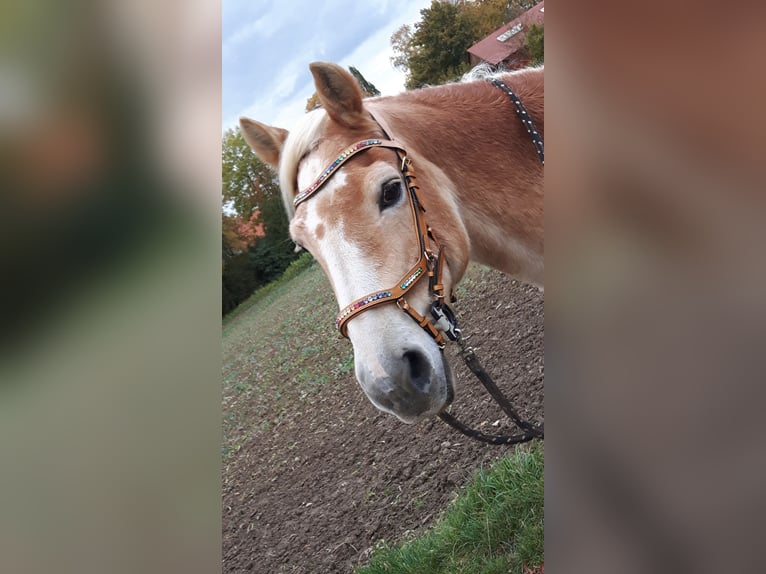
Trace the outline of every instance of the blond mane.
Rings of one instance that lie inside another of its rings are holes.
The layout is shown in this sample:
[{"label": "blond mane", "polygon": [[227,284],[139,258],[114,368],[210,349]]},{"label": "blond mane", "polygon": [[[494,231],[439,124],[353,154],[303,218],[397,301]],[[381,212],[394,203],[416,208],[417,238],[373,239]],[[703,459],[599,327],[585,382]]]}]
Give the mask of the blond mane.
[{"label": "blond mane", "polygon": [[[322,122],[326,116],[325,109],[317,108],[305,114],[290,132],[284,144],[281,154],[279,169],[279,178],[282,198],[288,217],[292,218],[295,211],[293,204],[293,199],[299,190],[296,189],[298,169],[301,161],[315,146],[317,140],[320,136],[320,129]],[[510,71],[495,68],[485,64],[480,64],[468,72],[460,79],[452,84],[479,82],[492,77],[527,75],[544,69],[543,65]],[[401,96],[410,96],[419,90],[404,92]],[[380,97],[374,97],[364,100],[370,102],[386,98]]]},{"label": "blond mane", "polygon": [[303,116],[293,130],[289,134],[282,149],[279,168],[279,178],[283,202],[289,218],[293,218],[294,212],[293,199],[297,193],[296,184],[298,169],[301,159],[310,151],[319,135],[321,123],[327,113],[322,109],[315,109]]}]

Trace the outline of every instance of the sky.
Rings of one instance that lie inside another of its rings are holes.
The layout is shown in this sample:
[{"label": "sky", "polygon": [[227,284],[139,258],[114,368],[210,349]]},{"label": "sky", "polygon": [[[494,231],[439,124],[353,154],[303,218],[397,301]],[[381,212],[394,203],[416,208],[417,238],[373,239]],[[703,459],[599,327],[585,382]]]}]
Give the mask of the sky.
[{"label": "sky", "polygon": [[224,130],[236,126],[240,115],[289,130],[305,112],[306,101],[314,92],[313,80],[307,65],[314,61],[331,61],[346,67],[353,66],[384,95],[392,95],[404,91],[404,74],[393,68],[389,59],[392,54],[390,43],[391,34],[403,24],[411,25],[420,20],[420,10],[431,5],[431,0],[223,0],[222,75],[223,94],[222,119]]}]

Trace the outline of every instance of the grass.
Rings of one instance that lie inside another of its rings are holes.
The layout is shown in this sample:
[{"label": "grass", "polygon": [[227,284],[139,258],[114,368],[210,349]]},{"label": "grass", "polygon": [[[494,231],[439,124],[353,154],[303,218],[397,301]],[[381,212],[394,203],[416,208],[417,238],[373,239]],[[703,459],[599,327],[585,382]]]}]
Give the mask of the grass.
[{"label": "grass", "polygon": [[460,497],[455,500],[433,528],[417,539],[394,546],[384,545],[373,552],[369,565],[359,568],[356,574],[506,574],[510,572],[522,572],[524,567],[538,566],[544,562],[543,536],[544,466],[544,446],[539,443],[529,448],[520,448],[512,455],[501,459],[488,469],[480,469]]},{"label": "grass", "polygon": [[[279,280],[259,290],[223,321],[223,461],[226,465],[247,440],[257,439],[259,434],[274,432],[289,414],[286,409],[297,404],[314,400],[326,384],[354,370],[353,356],[347,342],[336,335],[331,319],[338,310],[329,284],[318,266],[307,253],[293,263]],[[443,514],[435,526],[416,539],[380,545],[374,550],[368,565],[360,568],[358,574],[400,573],[405,574],[485,574],[523,572],[523,565],[536,566],[543,562],[543,444],[517,449],[515,453],[498,461],[491,468],[478,470],[473,480]],[[470,269],[457,291],[469,289],[480,271]],[[387,493],[369,490],[367,496],[371,499]],[[424,502],[416,499],[412,503],[416,508]]]},{"label": "grass", "polygon": [[338,309],[329,284],[322,271],[309,254],[305,253],[290,265],[280,279],[258,290],[223,320],[223,435],[222,454],[225,463],[238,452],[244,443],[261,433],[272,432],[284,419],[286,406],[311,401],[328,383],[353,370],[353,354],[347,342],[339,337],[331,321]]},{"label": "grass", "polygon": [[304,252],[288,266],[281,276],[276,280],[263,286],[255,291],[248,299],[244,301],[224,317],[223,324],[225,326],[258,303],[269,295],[278,291],[289,283],[291,279],[297,276],[305,269],[311,266],[315,261],[309,252]]}]

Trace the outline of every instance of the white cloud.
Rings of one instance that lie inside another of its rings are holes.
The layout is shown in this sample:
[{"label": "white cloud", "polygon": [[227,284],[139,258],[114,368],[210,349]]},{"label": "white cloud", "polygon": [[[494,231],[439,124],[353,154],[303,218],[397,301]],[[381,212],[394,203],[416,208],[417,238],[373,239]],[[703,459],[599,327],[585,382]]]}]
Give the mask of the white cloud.
[{"label": "white cloud", "polygon": [[335,61],[345,67],[354,66],[385,95],[394,94],[404,90],[404,75],[393,68],[389,59],[391,54],[390,35],[403,24],[413,24],[420,19],[419,10],[430,5],[430,0],[385,0],[360,7],[358,0],[335,0],[323,3],[275,2],[267,7],[262,0],[254,5],[242,0],[224,0],[224,94],[223,129],[235,126],[239,116],[244,115],[288,129],[305,113],[306,99],[315,91],[307,64],[317,60]]},{"label": "white cloud", "polygon": [[276,28],[269,25],[268,17],[264,16],[254,21],[248,23],[239,28],[223,41],[223,51],[229,52],[235,49],[237,45],[241,44],[256,35],[262,35],[266,37],[270,37]]},{"label": "white cloud", "polygon": [[420,19],[420,10],[425,7],[430,6],[430,1],[411,2],[405,11],[396,13],[389,19],[388,23],[361,44],[350,54],[338,63],[346,67],[354,66],[363,74],[366,79],[376,86],[382,95],[394,95],[403,91],[406,79],[404,73],[394,68],[389,59],[394,55],[390,42],[391,35],[404,24],[413,24]]}]

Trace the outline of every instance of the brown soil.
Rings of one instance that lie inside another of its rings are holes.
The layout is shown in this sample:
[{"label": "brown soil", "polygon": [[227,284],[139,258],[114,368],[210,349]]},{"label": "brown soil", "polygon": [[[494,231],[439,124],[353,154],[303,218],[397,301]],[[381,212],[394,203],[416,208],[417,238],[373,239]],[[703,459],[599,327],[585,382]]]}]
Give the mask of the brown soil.
[{"label": "brown soil", "polygon": [[[223,472],[223,571],[266,573],[347,573],[368,561],[372,548],[382,540],[395,542],[430,527],[480,465],[487,465],[513,448],[487,445],[470,440],[436,419],[416,425],[406,425],[376,410],[361,392],[351,372],[331,384],[325,385],[315,401],[286,407],[289,415],[268,432],[256,434],[225,466]],[[480,359],[522,415],[534,421],[543,421],[543,295],[535,288],[524,286],[493,270],[468,281],[467,294],[454,306],[463,330]],[[511,432],[512,427],[456,355],[455,345],[448,346],[448,354],[457,387],[453,413],[468,424],[488,432]]]}]

